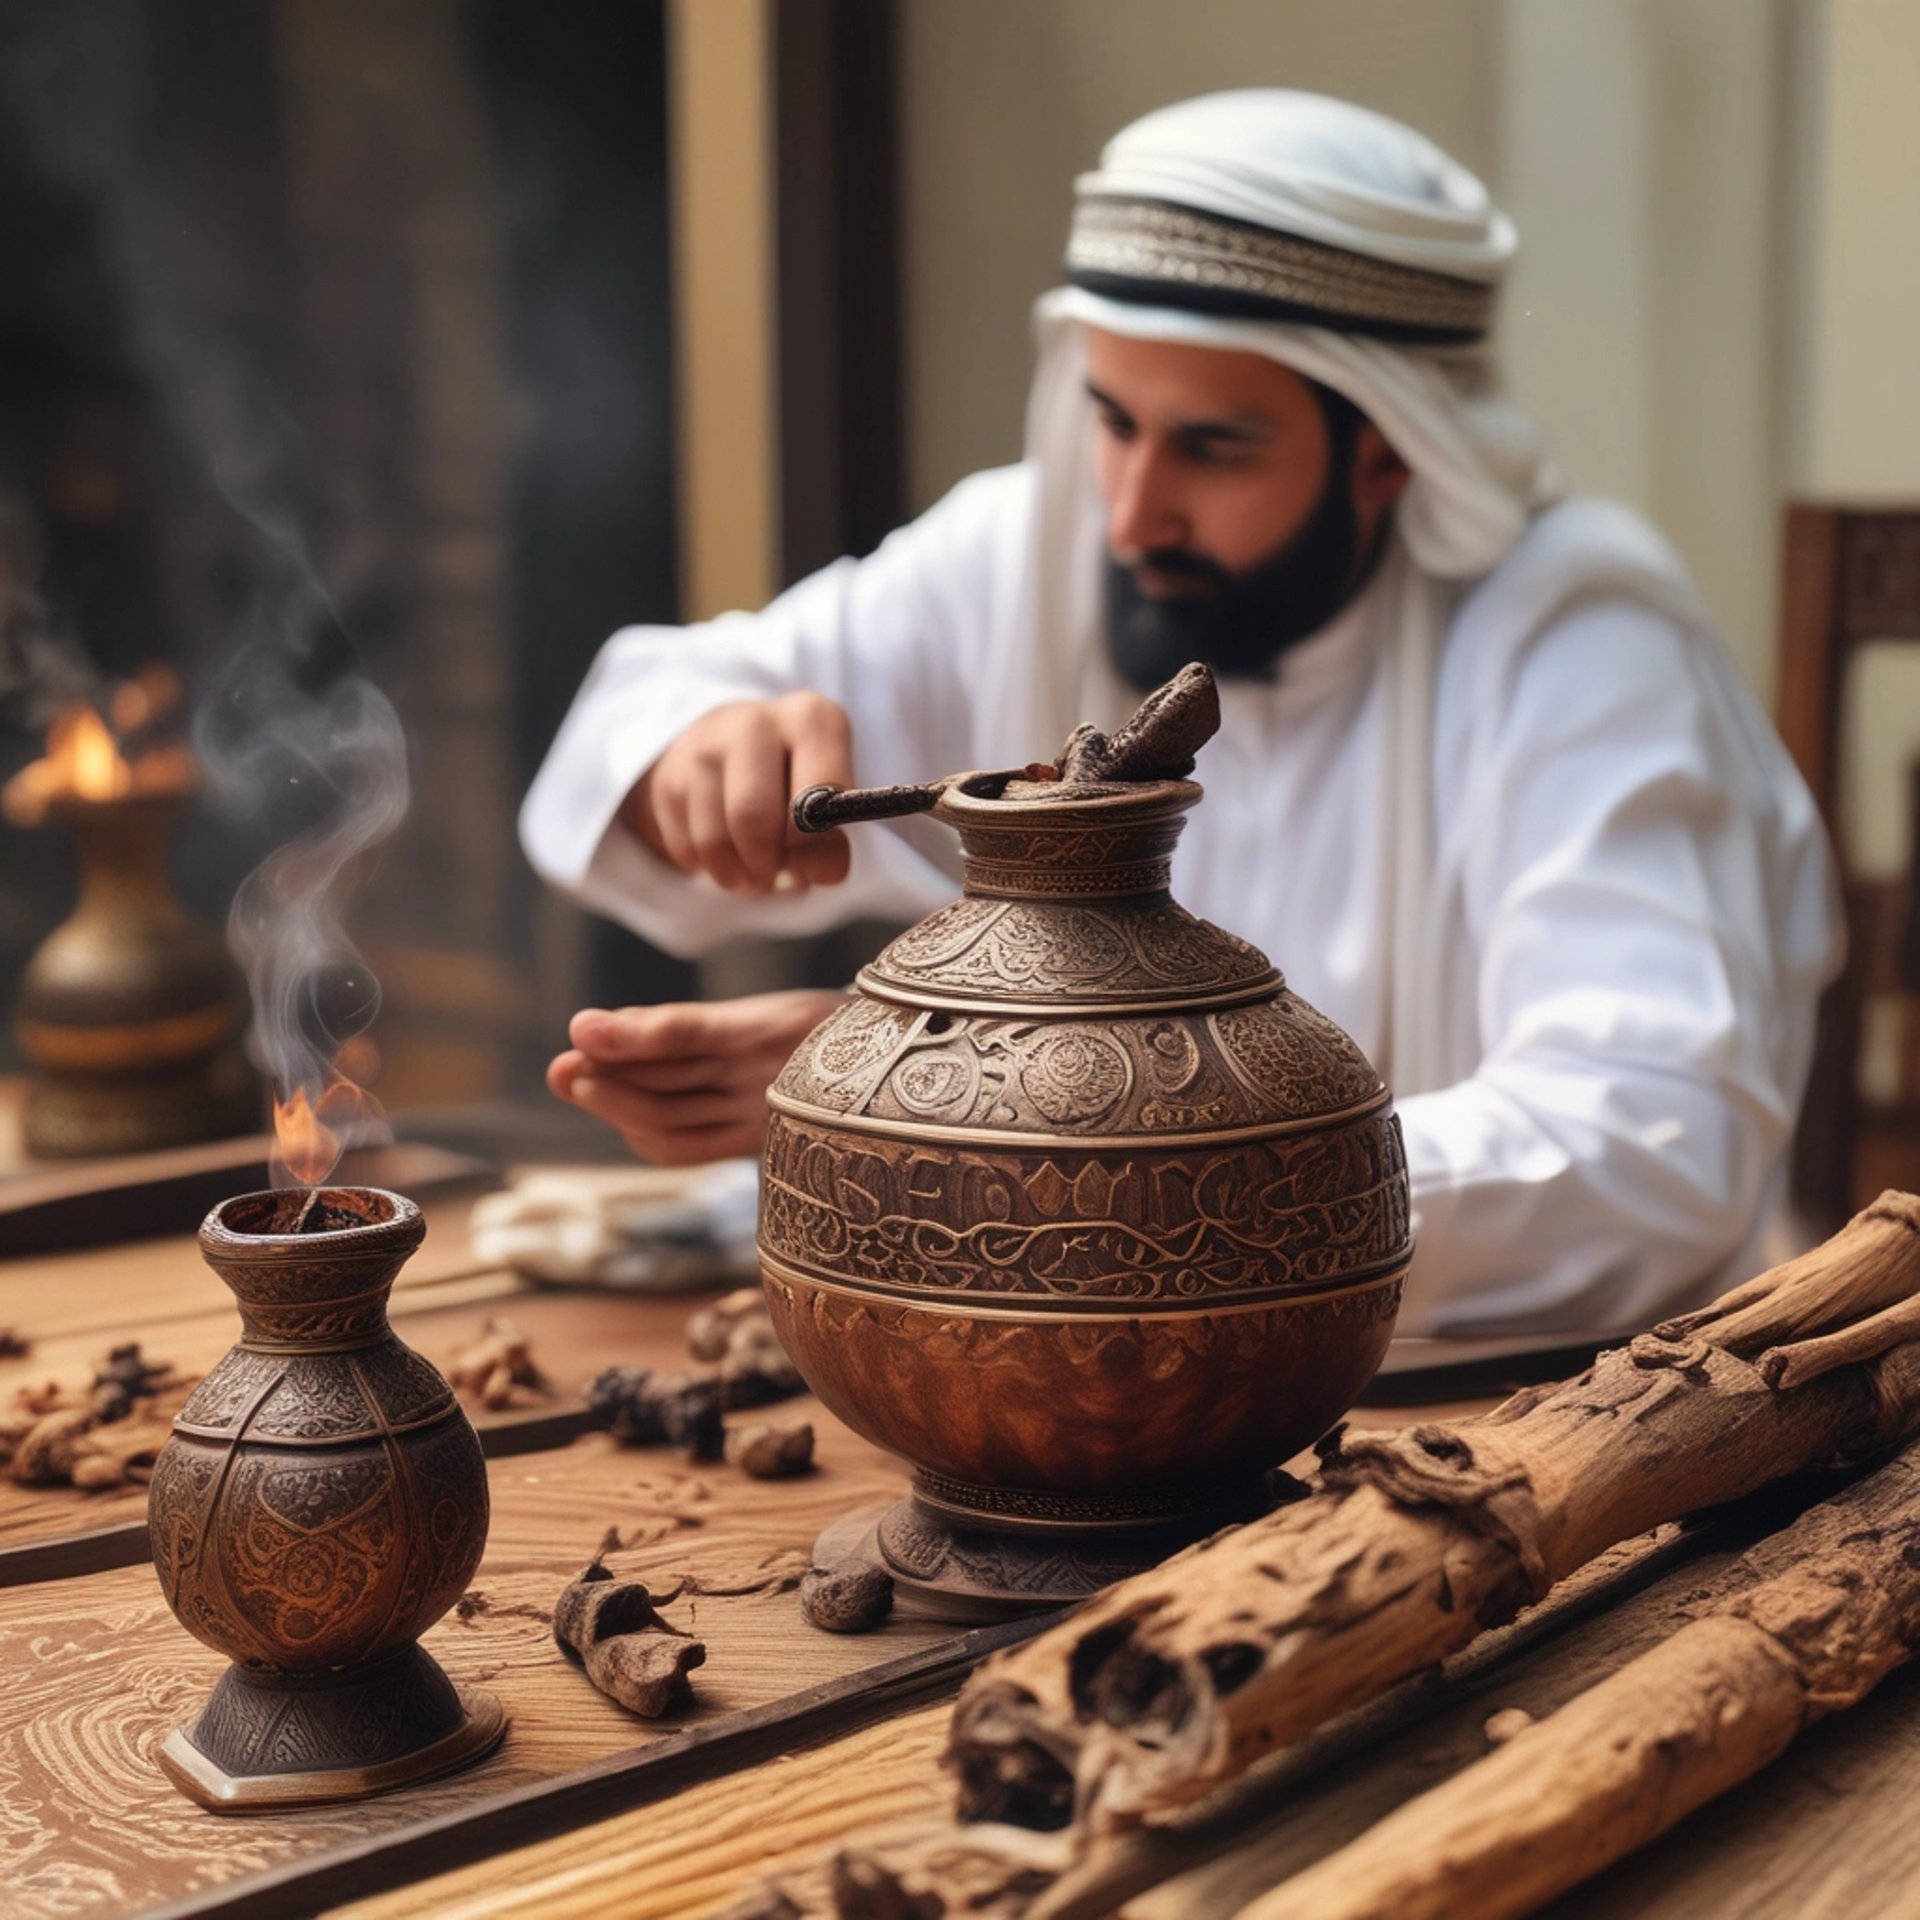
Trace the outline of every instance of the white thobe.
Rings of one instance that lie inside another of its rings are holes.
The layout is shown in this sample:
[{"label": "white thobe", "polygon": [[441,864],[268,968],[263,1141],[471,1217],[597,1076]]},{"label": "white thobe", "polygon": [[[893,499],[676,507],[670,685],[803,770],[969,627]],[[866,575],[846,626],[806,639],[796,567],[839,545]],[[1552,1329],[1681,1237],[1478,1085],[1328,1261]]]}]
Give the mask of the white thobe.
[{"label": "white thobe", "polygon": [[[1398,1085],[1418,1235],[1399,1331],[1415,1336],[1599,1335],[1640,1326],[1751,1270],[1810,1059],[1815,998],[1839,959],[1831,867],[1812,801],[1714,637],[1675,615],[1685,578],[1657,537],[1621,509],[1573,500],[1540,513],[1501,565],[1460,593],[1437,657],[1431,717],[1431,871],[1423,928],[1383,928],[1383,650],[1384,579],[1285,660],[1274,683],[1222,683],[1223,727],[1199,758],[1206,798],[1189,817],[1173,868],[1177,900],[1267,951],[1297,991],[1383,1060],[1391,952],[1426,970],[1425,1085]],[[843,887],[745,900],[663,864],[616,822],[618,804],[671,739],[713,706],[806,687],[838,701],[850,715],[858,784],[904,782],[1047,757],[1060,746],[988,681],[993,642],[1018,616],[1031,562],[1033,471],[1024,465],[975,476],[863,561],[844,560],[798,584],[765,610],[690,627],[624,629],[600,654],[527,798],[522,839],[541,874],[674,954],[690,957],[736,935],[809,933],[857,916],[917,919],[956,894],[959,866],[953,834],[926,818],[852,828],[853,870]],[[1107,686],[1084,716],[1108,722],[1130,703],[1102,662],[1085,662],[1081,684]]]}]

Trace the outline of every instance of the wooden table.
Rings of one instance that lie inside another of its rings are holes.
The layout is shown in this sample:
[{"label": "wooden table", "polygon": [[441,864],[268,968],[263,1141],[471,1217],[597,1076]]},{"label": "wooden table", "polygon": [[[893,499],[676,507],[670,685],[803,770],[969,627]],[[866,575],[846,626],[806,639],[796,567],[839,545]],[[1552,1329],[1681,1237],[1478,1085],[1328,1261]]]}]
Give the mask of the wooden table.
[{"label": "wooden table", "polygon": [[[953,1689],[983,1650],[1019,1627],[974,1634],[900,1617],[874,1636],[834,1639],[801,1623],[791,1588],[824,1521],[898,1492],[903,1470],[804,1400],[819,1439],[820,1471],[801,1482],[766,1483],[517,1415],[534,1449],[494,1457],[492,1540],[469,1597],[426,1641],[454,1677],[492,1686],[514,1716],[502,1753],[465,1775],[355,1807],[261,1820],[220,1819],[174,1795],[152,1760],[163,1735],[193,1711],[222,1664],[172,1622],[148,1566],[74,1559],[75,1572],[0,1587],[0,1910],[11,1920],[65,1920],[143,1912],[379,1917],[690,1915],[719,1913],[770,1872],[798,1871],[890,1821],[939,1813],[948,1797],[937,1763]],[[1113,1908],[1141,1920],[1212,1920],[1483,1750],[1485,1717],[1506,1705],[1545,1712],[1671,1628],[1702,1578],[1741,1541],[1725,1529],[1632,1543],[1572,1591],[1276,1763],[1205,1843],[1167,1852],[1154,1885]],[[1556,1907],[1562,1914],[1867,1916],[1912,1912],[1920,1828],[1908,1812],[1920,1774],[1920,1677],[1895,1676],[1863,1708],[1820,1725],[1768,1773]],[[232,1307],[185,1237],[0,1264],[0,1319],[34,1338],[29,1356],[0,1363],[0,1396],[25,1377],[82,1367],[114,1336],[197,1370],[232,1340]],[[538,1355],[567,1393],[609,1360],[681,1364],[689,1300],[538,1290],[471,1257],[463,1197],[428,1202],[429,1238],[394,1297],[401,1335],[442,1364],[503,1307],[533,1335]],[[639,1723],[594,1692],[552,1647],[547,1614],[560,1587],[612,1529],[622,1539],[611,1564],[677,1596],[664,1611],[708,1642],[694,1709],[668,1726]],[[0,1576],[23,1541],[67,1553],[73,1537],[138,1520],[140,1495],[25,1491],[0,1481]],[[1397,1422],[1444,1410],[1404,1404],[1362,1417]]]}]

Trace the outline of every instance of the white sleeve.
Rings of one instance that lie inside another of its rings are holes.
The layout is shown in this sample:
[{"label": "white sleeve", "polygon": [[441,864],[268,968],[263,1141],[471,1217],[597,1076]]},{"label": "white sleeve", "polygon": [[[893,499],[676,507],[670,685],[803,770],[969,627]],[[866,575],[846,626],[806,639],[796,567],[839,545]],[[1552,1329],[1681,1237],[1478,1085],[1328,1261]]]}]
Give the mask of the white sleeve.
[{"label": "white sleeve", "polygon": [[740,934],[809,934],[860,916],[917,919],[956,895],[956,879],[915,846],[915,824],[854,832],[852,869],[846,883],[797,896],[735,897],[702,876],[685,876],[647,850],[616,818],[621,802],[662,750],[690,724],[720,704],[806,689],[836,700],[850,715],[856,784],[919,781],[968,767],[973,680],[1021,534],[1027,479],[1019,468],[975,476],[861,562],[844,559],[801,581],[758,614],[735,613],[692,627],[636,627],[619,631],[599,653],[528,794],[519,823],[524,850],[541,876],[675,955],[690,958]]},{"label": "white sleeve", "polygon": [[1750,1237],[1785,1151],[1809,1059],[1816,998],[1837,960],[1838,935],[1825,842],[1802,785],[1717,653],[1640,606],[1591,603],[1561,619],[1532,645],[1484,716],[1462,820],[1466,911],[1475,949],[1482,1063],[1469,1080],[1401,1101],[1418,1234],[1402,1332],[1473,1337],[1521,1330],[1618,1331],[1691,1303]]}]

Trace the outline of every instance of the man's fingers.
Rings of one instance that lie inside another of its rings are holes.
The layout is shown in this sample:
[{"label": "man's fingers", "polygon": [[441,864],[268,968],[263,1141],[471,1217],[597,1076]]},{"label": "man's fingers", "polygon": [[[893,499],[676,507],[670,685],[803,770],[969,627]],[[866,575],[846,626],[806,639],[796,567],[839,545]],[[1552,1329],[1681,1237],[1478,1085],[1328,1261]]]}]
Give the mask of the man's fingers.
[{"label": "man's fingers", "polygon": [[589,1064],[585,1055],[574,1047],[562,1052],[549,1063],[546,1074],[546,1081],[550,1092],[562,1099],[572,1099],[572,1082]]},{"label": "man's fingers", "polygon": [[675,868],[690,873],[697,870],[697,859],[688,827],[684,770],[663,763],[649,773],[636,793],[647,809],[652,828],[650,835],[642,831],[642,838]]},{"label": "man's fingers", "polygon": [[715,1016],[726,1003],[683,1002],[616,1010],[586,1009],[573,1016],[568,1033],[573,1045],[594,1062],[607,1066],[628,1062],[703,1059],[735,1050],[727,1042],[726,1024]]},{"label": "man's fingers", "polygon": [[669,1137],[679,1132],[723,1126],[742,1126],[754,1120],[759,1101],[743,1092],[718,1093],[658,1094],[638,1089],[627,1082],[584,1072],[572,1081],[574,1101],[631,1138]]},{"label": "man's fingers", "polygon": [[749,1083],[751,1075],[741,1058],[709,1055],[658,1061],[631,1061],[597,1067],[596,1071],[647,1092],[659,1094],[679,1094],[697,1092],[733,1092]]},{"label": "man's fingers", "polygon": [[837,704],[817,694],[788,695],[774,704],[780,728],[790,753],[793,795],[824,782],[843,787],[852,783],[851,730],[847,715]]},{"label": "man's fingers", "polygon": [[823,833],[801,833],[795,828],[788,841],[785,858],[788,870],[808,884],[834,885],[844,880],[850,869],[852,848],[845,830],[835,828]]},{"label": "man's fingers", "polygon": [[702,757],[689,771],[687,805],[688,829],[698,867],[724,889],[735,892],[747,884],[747,875],[734,846],[727,815],[724,765],[720,760]]},{"label": "man's fingers", "polygon": [[791,822],[791,800],[814,786],[827,784],[842,788],[853,784],[851,733],[846,713],[835,704],[817,696],[796,696],[786,719],[791,747],[788,806],[784,817],[785,861],[789,871],[810,884],[835,884],[845,879],[850,867],[851,848],[844,831],[838,829],[822,834],[804,834]]},{"label": "man's fingers", "polygon": [[685,1091],[701,1087],[732,1088],[766,1083],[800,1038],[839,1004],[843,996],[829,991],[790,990],[712,1002],[680,1002],[615,1010],[584,1009],[570,1022],[569,1039],[591,1067],[658,1092]]},{"label": "man's fingers", "polygon": [[727,831],[747,883],[760,889],[771,886],[782,865],[788,824],[787,749],[770,715],[761,708],[743,720],[741,730],[727,751],[723,771],[724,814]]},{"label": "man's fingers", "polygon": [[718,1160],[759,1153],[765,1144],[766,1123],[763,1117],[753,1124],[684,1129],[654,1139],[625,1135],[632,1150],[657,1164],[675,1166],[703,1164]]}]

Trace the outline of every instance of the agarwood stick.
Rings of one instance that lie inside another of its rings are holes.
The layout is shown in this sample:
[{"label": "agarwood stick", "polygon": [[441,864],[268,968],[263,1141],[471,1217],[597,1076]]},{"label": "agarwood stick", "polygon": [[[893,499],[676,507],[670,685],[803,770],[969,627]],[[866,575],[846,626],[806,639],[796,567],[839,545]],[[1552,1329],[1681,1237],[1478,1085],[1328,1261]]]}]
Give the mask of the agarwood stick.
[{"label": "agarwood stick", "polygon": [[1728,1598],[1616,1673],[1241,1911],[1236,1920],[1509,1920],[1596,1873],[1775,1759],[1808,1721],[1858,1702],[1920,1644],[1920,1446],[1911,1446],[1887,1465],[1754,1548],[1714,1584]]},{"label": "agarwood stick", "polygon": [[1478,1421],[1351,1436],[1325,1454],[1321,1489],[1306,1500],[1219,1536],[1101,1595],[1064,1625],[990,1662],[962,1691],[950,1746],[962,1817],[1049,1828],[1080,1820],[1083,1840],[1196,1800],[1259,1759],[1507,1620],[1611,1543],[1746,1494],[1799,1468],[1866,1459],[1920,1432],[1920,1320],[1911,1304],[1920,1283],[1920,1198],[1889,1192],[1821,1248],[1613,1352],[1571,1382],[1521,1393]]}]

